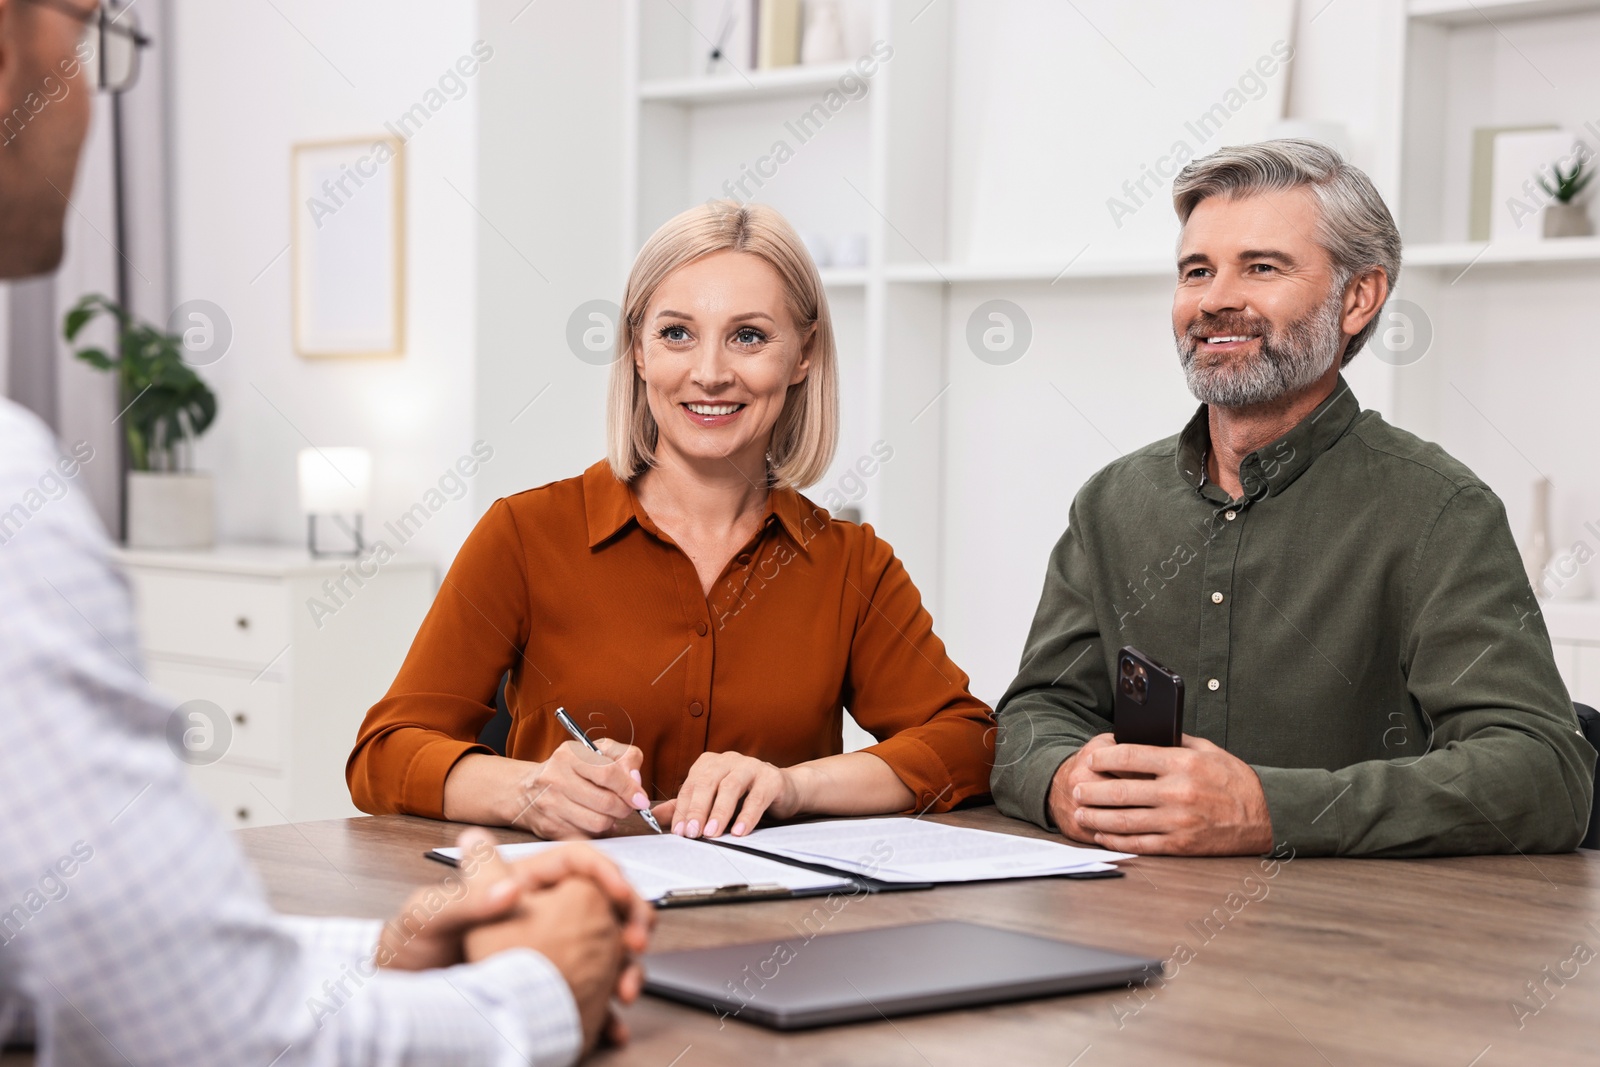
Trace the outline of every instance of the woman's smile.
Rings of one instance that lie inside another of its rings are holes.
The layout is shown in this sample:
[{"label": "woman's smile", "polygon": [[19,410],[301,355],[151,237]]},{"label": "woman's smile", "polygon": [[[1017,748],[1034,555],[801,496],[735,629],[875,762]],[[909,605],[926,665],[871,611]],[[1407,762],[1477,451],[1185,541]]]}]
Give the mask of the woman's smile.
[{"label": "woman's smile", "polygon": [[747,405],[743,403],[703,401],[689,401],[680,403],[679,408],[684,411],[689,421],[700,427],[709,429],[726,426],[736,421]]}]

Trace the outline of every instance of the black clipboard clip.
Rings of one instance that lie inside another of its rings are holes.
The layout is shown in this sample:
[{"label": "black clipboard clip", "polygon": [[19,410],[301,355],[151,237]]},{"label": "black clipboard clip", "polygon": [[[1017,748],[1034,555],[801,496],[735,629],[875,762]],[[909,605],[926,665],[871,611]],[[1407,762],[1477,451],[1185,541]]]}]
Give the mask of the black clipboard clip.
[{"label": "black clipboard clip", "polygon": [[656,903],[656,907],[686,906],[731,901],[785,898],[795,895],[791,890],[775,883],[757,883],[751,884],[735,883],[722,886],[668,891]]}]

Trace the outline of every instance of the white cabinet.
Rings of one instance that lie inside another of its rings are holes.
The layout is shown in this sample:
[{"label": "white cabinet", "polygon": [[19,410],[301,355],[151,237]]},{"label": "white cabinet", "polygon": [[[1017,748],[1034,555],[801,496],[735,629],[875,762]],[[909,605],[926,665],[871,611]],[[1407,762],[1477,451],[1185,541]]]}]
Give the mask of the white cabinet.
[{"label": "white cabinet", "polygon": [[1600,708],[1600,602],[1587,601],[1543,602],[1541,608],[1552,642],[1558,667],[1574,701]]},{"label": "white cabinet", "polygon": [[195,721],[206,741],[188,752],[192,780],[234,827],[346,817],[359,814],[350,799],[343,772],[361,720],[393,680],[437,589],[434,565],[425,560],[313,559],[304,550],[275,546],[228,546],[202,552],[123,550],[118,555],[132,585],[138,629],[150,682],[174,708],[201,709]]}]

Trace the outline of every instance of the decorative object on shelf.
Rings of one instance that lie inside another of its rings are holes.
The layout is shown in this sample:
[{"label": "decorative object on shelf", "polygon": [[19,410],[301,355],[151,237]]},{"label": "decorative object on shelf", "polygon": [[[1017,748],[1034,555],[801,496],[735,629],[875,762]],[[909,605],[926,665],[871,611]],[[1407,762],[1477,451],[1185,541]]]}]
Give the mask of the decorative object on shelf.
[{"label": "decorative object on shelf", "polygon": [[865,267],[868,260],[868,235],[863,231],[851,231],[839,235],[832,244],[831,266],[839,267]]},{"label": "decorative object on shelf", "polygon": [[1536,126],[1492,126],[1474,128],[1472,135],[1472,149],[1468,241],[1487,242],[1491,237],[1491,216],[1495,205],[1494,170],[1496,137],[1505,133],[1548,132],[1559,128],[1549,124]]},{"label": "decorative object on shelf", "polygon": [[833,265],[832,251],[830,243],[826,235],[813,231],[801,231],[798,235],[810,254],[816,266],[821,268]]},{"label": "decorative object on shelf", "polygon": [[124,428],[129,467],[126,484],[126,542],[133,548],[207,548],[214,541],[214,489],[210,474],[192,472],[192,442],[210,427],[217,413],[217,398],[183,358],[183,339],[137,319],[117,303],[98,293],[84,296],[64,317],[63,337],[75,343],[86,326],[101,315],[110,316],[117,324],[116,355],[94,345],[75,349],[75,356],[92,367],[117,375],[118,418]]},{"label": "decorative object on shelf", "polygon": [[1578,141],[1569,130],[1555,129],[1502,132],[1495,137],[1489,239],[1493,242],[1540,241],[1544,234],[1544,216],[1549,197],[1539,188],[1538,181],[1548,170],[1551,160],[1572,158]]},{"label": "decorative object on shelf", "polygon": [[707,55],[706,74],[713,76],[740,72],[750,66],[750,49],[754,46],[751,24],[754,20],[754,8],[750,0],[726,0],[716,36]]},{"label": "decorative object on shelf", "polygon": [[759,0],[757,28],[757,45],[756,66],[763,70],[797,65],[800,59],[802,19],[802,0]]},{"label": "decorative object on shelf", "polygon": [[799,58],[802,64],[814,64],[839,62],[848,58],[844,43],[842,21],[837,0],[809,0],[805,5],[805,22]]},{"label": "decorative object on shelf", "polygon": [[298,144],[293,147],[292,262],[294,345],[298,355],[309,358],[398,356],[404,354],[405,292],[404,180],[405,158],[401,139],[385,135],[362,139]]},{"label": "decorative object on shelf", "polygon": [[1527,536],[1522,547],[1522,558],[1527,576],[1533,591],[1542,599],[1547,595],[1544,586],[1544,572],[1552,557],[1549,529],[1550,525],[1549,504],[1551,484],[1547,477],[1534,481],[1532,506]]},{"label": "decorative object on shelf", "polygon": [[1548,179],[1542,174],[1538,179],[1539,187],[1555,201],[1545,206],[1543,234],[1546,238],[1580,237],[1593,235],[1593,226],[1587,212],[1587,206],[1576,200],[1592,180],[1594,172],[1588,165],[1592,156],[1580,155],[1572,164],[1570,170],[1564,171],[1559,161],[1551,166],[1552,173]]},{"label": "decorative object on shelf", "polygon": [[[313,557],[360,556],[366,547],[363,535],[363,518],[370,502],[372,460],[369,450],[354,447],[320,448],[301,449],[298,455],[298,479],[300,507],[307,517],[307,547]],[[324,518],[334,527],[338,536],[330,538],[324,533],[319,535],[318,518]]]}]

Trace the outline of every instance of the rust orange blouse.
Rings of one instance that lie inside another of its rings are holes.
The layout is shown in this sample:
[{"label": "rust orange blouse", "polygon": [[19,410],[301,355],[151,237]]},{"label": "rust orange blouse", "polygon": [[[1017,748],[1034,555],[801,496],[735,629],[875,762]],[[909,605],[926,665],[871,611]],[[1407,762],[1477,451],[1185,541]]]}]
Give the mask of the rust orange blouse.
[{"label": "rust orange blouse", "polygon": [[442,817],[444,781],[455,762],[470,751],[489,752],[475,738],[491,716],[498,682],[508,668],[509,757],[540,761],[568,738],[552,714],[561,705],[593,736],[609,736],[644,750],[643,782],[655,801],[675,796],[696,757],[707,751],[736,751],[784,766],[841,752],[843,708],[879,740],[869,750],[887,762],[915,795],[914,808],[940,811],[987,792],[994,749],[991,710],[968,692],[968,677],[951,662],[914,585],[890,548],[868,526],[838,521],[794,491],[772,490],[764,523],[705,596],[692,562],[641,508],[634,493],[601,461],[582,475],[498,500],[460,549],[389,693],[368,712],[346,769],[354,802],[364,811]]}]

